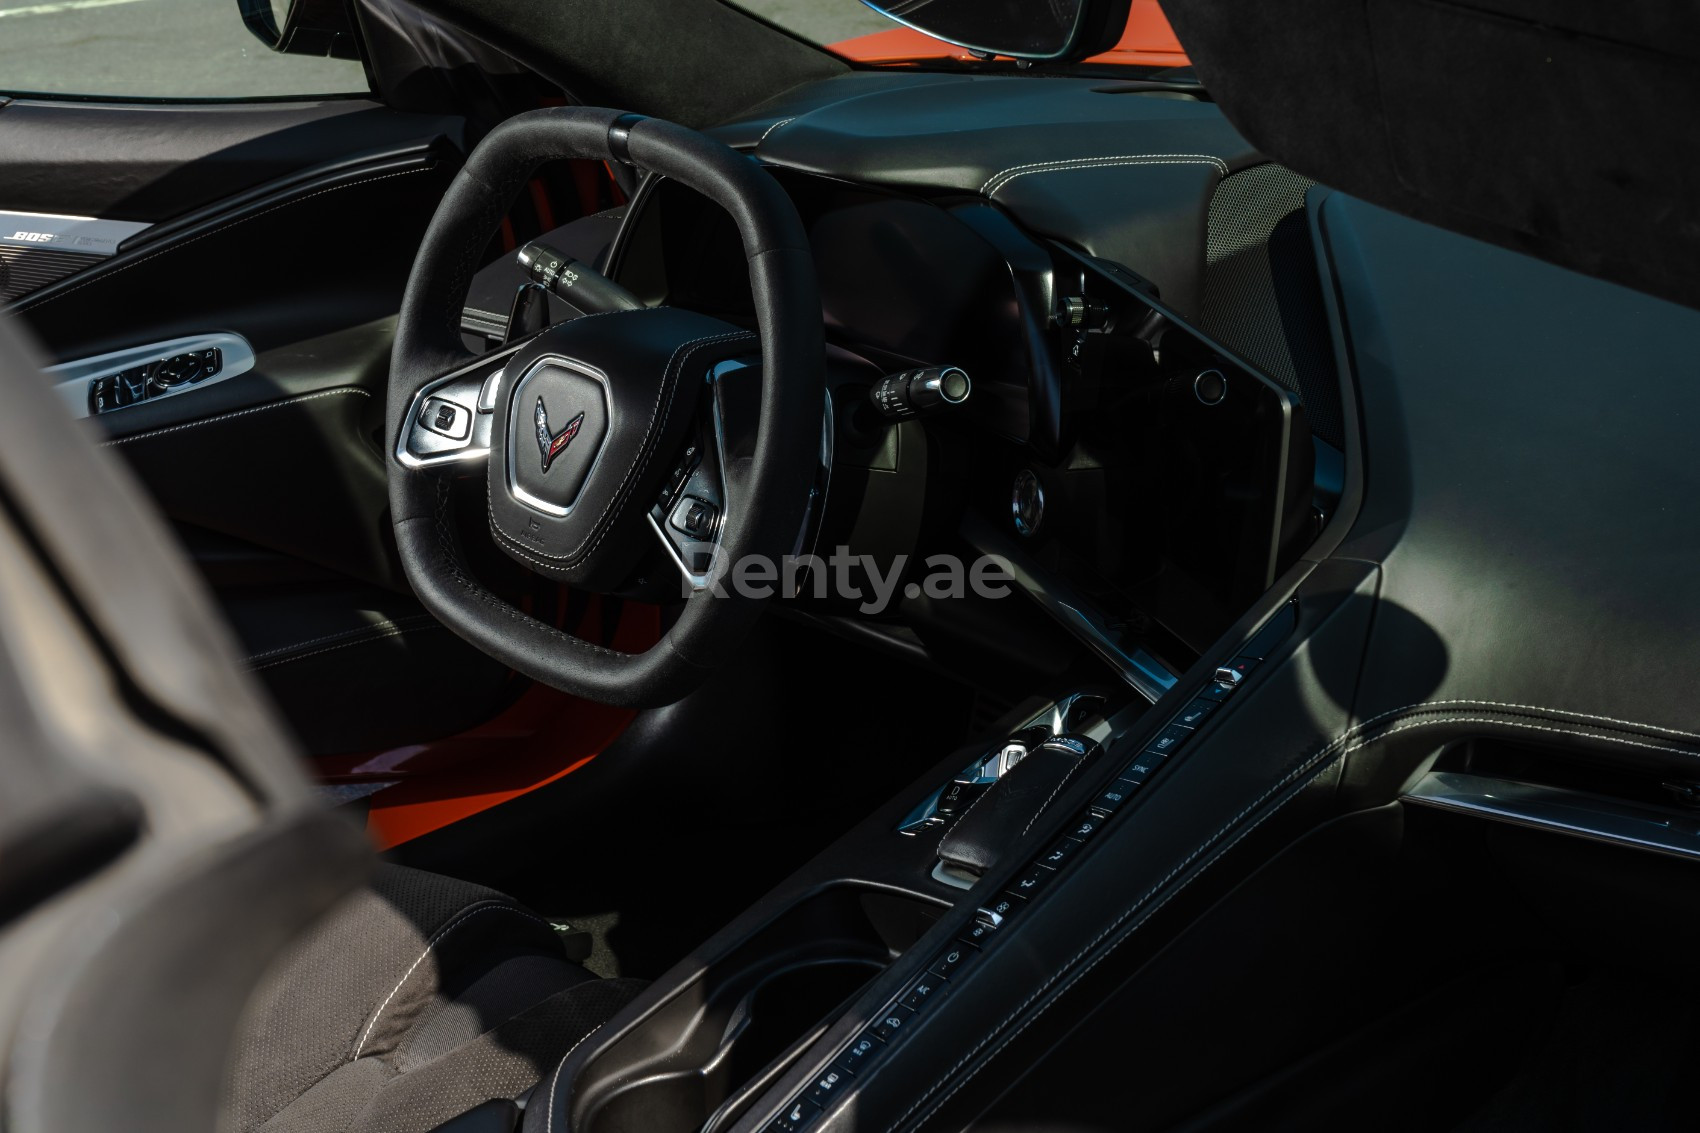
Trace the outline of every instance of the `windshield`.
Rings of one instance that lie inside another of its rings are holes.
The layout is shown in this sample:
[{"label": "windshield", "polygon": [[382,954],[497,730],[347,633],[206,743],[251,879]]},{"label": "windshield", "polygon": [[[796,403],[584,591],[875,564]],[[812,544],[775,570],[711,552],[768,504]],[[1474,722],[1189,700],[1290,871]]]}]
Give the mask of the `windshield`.
[{"label": "windshield", "polygon": [[[865,63],[895,63],[931,59],[962,59],[966,54],[960,49],[892,21],[855,0],[723,0],[756,15],[809,42],[819,45],[853,61]],[[1184,67],[1189,62],[1156,0],[1133,0],[1124,32],[1115,49],[1085,61],[1094,64],[1123,64],[1147,67]]]}]

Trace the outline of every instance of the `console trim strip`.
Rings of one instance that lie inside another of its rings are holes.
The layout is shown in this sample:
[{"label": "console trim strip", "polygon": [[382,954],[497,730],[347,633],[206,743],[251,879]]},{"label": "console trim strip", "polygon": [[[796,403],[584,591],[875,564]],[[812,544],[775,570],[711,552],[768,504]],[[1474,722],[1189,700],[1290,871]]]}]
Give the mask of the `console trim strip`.
[{"label": "console trim strip", "polygon": [[1691,859],[1700,859],[1700,818],[1689,819],[1679,813],[1641,806],[1570,789],[1451,771],[1434,771],[1424,776],[1400,798],[1408,803],[1599,842]]},{"label": "console trim strip", "polygon": [[0,210],[0,246],[15,248],[74,252],[103,257],[115,256],[124,241],[153,226],[150,222],[126,221],[76,215]]},{"label": "console trim strip", "polygon": [[1122,680],[1153,704],[1178,683],[1179,676],[1143,648],[1125,649],[1099,617],[1060,580],[1043,576],[1040,569],[1015,545],[972,510],[964,518],[960,534],[978,551],[1001,558],[1015,585],[1074,636],[1115,669]]}]

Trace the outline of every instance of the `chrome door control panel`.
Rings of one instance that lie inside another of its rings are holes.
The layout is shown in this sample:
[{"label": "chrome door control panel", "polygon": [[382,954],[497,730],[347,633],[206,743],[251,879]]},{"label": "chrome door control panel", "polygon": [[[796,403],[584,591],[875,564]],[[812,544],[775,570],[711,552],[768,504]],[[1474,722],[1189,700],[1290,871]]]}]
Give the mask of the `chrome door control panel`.
[{"label": "chrome door control panel", "polygon": [[91,415],[109,411],[155,396],[168,393],[183,385],[199,383],[220,373],[223,364],[222,351],[216,346],[202,350],[182,353],[90,379],[88,386],[88,410]]},{"label": "chrome door control panel", "polygon": [[97,415],[222,381],[253,369],[256,355],[247,340],[233,333],[218,332],[157,342],[56,365],[46,370],[66,407],[77,417]]}]

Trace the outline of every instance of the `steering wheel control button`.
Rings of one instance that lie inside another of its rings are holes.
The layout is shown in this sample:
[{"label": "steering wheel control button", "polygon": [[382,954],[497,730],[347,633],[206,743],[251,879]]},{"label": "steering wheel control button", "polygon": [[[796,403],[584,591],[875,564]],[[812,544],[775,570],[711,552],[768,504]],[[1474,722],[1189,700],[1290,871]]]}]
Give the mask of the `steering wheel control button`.
[{"label": "steering wheel control button", "polygon": [[676,530],[697,541],[706,542],[712,539],[718,526],[719,510],[714,504],[708,501],[686,496],[678,502],[669,518],[670,525]]},{"label": "steering wheel control button", "polygon": [[664,511],[670,508],[674,501],[702,460],[702,449],[697,443],[688,445],[659,494],[657,503]]},{"label": "steering wheel control button", "polygon": [[440,397],[426,398],[419,415],[419,424],[429,431],[454,441],[464,440],[470,437],[473,413],[464,406]]}]

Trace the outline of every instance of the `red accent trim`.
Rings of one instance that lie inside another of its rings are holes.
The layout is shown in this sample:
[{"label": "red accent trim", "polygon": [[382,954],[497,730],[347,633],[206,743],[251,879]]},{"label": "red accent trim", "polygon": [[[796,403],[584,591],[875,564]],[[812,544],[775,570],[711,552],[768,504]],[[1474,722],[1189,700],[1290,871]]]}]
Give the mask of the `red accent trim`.
[{"label": "red accent trim", "polygon": [[626,204],[628,199],[615,176],[610,163],[605,161],[602,164],[609,181],[609,192],[614,206]]},{"label": "red accent trim", "polygon": [[[379,752],[315,759],[321,780],[344,783],[400,780],[370,796],[367,829],[378,849],[386,849],[442,828],[559,780],[589,763],[621,735],[636,713],[594,703],[534,683],[511,705],[493,719],[456,735]],[[627,652],[643,651],[660,639],[660,608],[627,601],[623,606],[609,646]],[[593,599],[575,631],[587,640],[601,640],[601,602]]]},{"label": "red accent trim", "polygon": [[549,199],[547,189],[541,178],[533,178],[529,181],[529,191],[534,208],[536,212],[541,232],[549,232],[557,226]]},{"label": "red accent trim", "polygon": [[580,216],[591,216],[600,210],[602,178],[607,175],[600,163],[586,160],[574,160],[569,163],[571,173],[579,199]]}]

